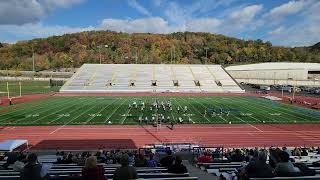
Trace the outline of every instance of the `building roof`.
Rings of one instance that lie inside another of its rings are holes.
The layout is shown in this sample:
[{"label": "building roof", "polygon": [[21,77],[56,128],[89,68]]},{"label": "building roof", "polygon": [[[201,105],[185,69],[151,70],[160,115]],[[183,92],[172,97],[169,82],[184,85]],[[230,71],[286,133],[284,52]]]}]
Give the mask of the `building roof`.
[{"label": "building roof", "polygon": [[312,70],[316,70],[320,71],[320,63],[297,63],[279,62],[273,62],[269,63],[261,63],[244,65],[240,65],[230,66],[225,69],[229,71],[254,70],[282,70],[301,69]]}]

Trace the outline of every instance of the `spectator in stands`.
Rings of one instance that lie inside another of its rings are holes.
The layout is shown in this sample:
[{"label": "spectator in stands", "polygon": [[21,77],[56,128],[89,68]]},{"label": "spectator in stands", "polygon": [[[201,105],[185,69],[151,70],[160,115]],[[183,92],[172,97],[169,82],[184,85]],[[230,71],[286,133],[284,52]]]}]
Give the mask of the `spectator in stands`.
[{"label": "spectator in stands", "polygon": [[104,152],[98,151],[95,156],[97,157],[98,164],[99,163],[104,163],[106,159],[105,155],[102,153]]},{"label": "spectator in stands", "polygon": [[38,163],[37,156],[35,153],[32,153],[27,156],[27,163],[24,167],[20,175],[21,180],[42,180],[49,179],[48,170],[42,164]]},{"label": "spectator in stands", "polygon": [[97,157],[95,156],[90,156],[90,157],[86,159],[85,166],[82,170],[82,176],[83,180],[106,180],[106,178],[104,174],[105,172],[104,167],[100,165],[97,165]]},{"label": "spectator in stands", "polygon": [[300,171],[299,168],[295,167],[294,167],[293,163],[289,161],[289,154],[284,151],[279,152],[280,162],[277,163],[275,168],[274,171],[275,176],[296,176],[300,175]]},{"label": "spectator in stands", "polygon": [[[295,148],[293,151],[292,155],[295,156],[299,156],[300,158],[301,154],[301,149],[299,148]],[[290,156],[290,155],[289,154],[289,156]]]},{"label": "spectator in stands", "polygon": [[248,150],[247,150],[246,154],[247,152],[247,154],[245,158],[246,163],[247,162],[254,161],[256,157],[255,156],[254,150],[252,149]]},{"label": "spectator in stands", "polygon": [[275,149],[271,148],[269,150],[270,157],[269,155],[269,165],[273,168],[275,168],[277,163],[280,162],[280,157],[279,155],[282,151],[278,148]]},{"label": "spectator in stands", "polygon": [[197,159],[197,163],[209,163],[213,162],[212,156],[207,153],[209,152],[204,152],[203,155],[199,156]]},{"label": "spectator in stands", "polygon": [[241,174],[241,176],[244,176],[250,178],[268,178],[273,177],[273,170],[270,165],[266,163],[267,159],[267,152],[266,150],[263,150],[259,151],[257,159],[250,161],[248,165],[246,166]]},{"label": "spectator in stands", "polygon": [[7,158],[6,163],[5,163],[2,165],[4,169],[7,169],[9,165],[11,165],[15,163],[17,159],[18,155],[16,152],[6,152],[5,155]]},{"label": "spectator in stands", "polygon": [[171,173],[187,173],[188,171],[186,167],[182,164],[182,160],[180,156],[176,156],[175,161],[176,162],[172,165],[168,167],[168,172]]},{"label": "spectator in stands", "polygon": [[135,165],[133,166],[138,167],[142,167],[146,166],[146,160],[144,155],[142,154],[138,154],[135,159]]},{"label": "spectator in stands", "polygon": [[287,147],[284,147],[281,149],[289,154],[289,156],[292,156],[291,150],[287,149]]},{"label": "spectator in stands", "polygon": [[146,166],[149,167],[157,167],[158,166],[158,162],[154,159],[154,155],[155,154],[151,153],[149,155],[149,160],[146,161]]},{"label": "spectator in stands", "polygon": [[62,160],[59,162],[62,164],[70,164],[74,162],[72,160],[73,154],[71,153],[67,154],[64,154]]},{"label": "spectator in stands", "polygon": [[134,166],[135,162],[134,154],[131,152],[128,153],[129,159],[129,166]]},{"label": "spectator in stands", "polygon": [[306,149],[304,148],[301,153],[301,156],[308,156],[308,153]]},{"label": "spectator in stands", "polygon": [[167,150],[167,156],[166,156],[160,160],[160,163],[162,167],[168,167],[172,165],[174,160],[174,156],[173,158],[171,150]]},{"label": "spectator in stands", "polygon": [[234,162],[241,162],[245,160],[245,158],[243,154],[241,153],[240,149],[236,149],[235,151],[231,156],[231,161]]},{"label": "spectator in stands", "polygon": [[117,168],[115,171],[113,176],[113,180],[125,180],[138,179],[138,175],[136,171],[135,167],[131,166],[129,166],[129,156],[127,154],[123,154],[120,160],[121,167]]},{"label": "spectator in stands", "polygon": [[114,155],[110,152],[108,151],[106,154],[106,163],[109,164],[115,164],[116,162],[114,158]]},{"label": "spectator in stands", "polygon": [[220,150],[221,152],[220,148],[219,148],[215,149],[215,150],[212,154],[212,159],[216,158],[220,158],[221,156],[221,154]]},{"label": "spectator in stands", "polygon": [[26,157],[25,155],[21,154],[20,154],[17,159],[17,160],[13,165],[12,167],[14,171],[22,172],[21,171],[23,170],[24,166],[25,166],[24,161]]}]

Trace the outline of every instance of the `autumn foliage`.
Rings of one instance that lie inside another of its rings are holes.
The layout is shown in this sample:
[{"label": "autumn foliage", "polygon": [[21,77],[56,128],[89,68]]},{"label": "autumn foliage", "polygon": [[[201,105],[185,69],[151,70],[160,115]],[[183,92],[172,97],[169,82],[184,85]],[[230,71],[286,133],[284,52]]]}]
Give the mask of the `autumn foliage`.
[{"label": "autumn foliage", "polygon": [[320,62],[320,51],[305,47],[293,48],[272,46],[271,42],[264,42],[260,39],[256,40],[243,40],[215,34],[205,33],[183,32],[168,34],[160,34],[138,33],[131,34],[108,31],[89,31],[77,33],[32,40],[28,41],[21,41],[14,44],[0,44],[0,69],[32,70],[32,57],[33,51],[37,70],[67,68],[80,66],[84,63],[99,63],[101,58],[102,63],[166,63],[197,64],[201,63],[220,64],[238,64],[264,62]]}]

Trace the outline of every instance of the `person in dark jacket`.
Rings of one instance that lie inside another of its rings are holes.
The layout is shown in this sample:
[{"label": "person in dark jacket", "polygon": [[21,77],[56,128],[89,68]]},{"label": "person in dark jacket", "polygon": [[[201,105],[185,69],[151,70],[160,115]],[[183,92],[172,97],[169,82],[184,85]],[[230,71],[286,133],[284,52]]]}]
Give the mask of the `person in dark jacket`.
[{"label": "person in dark jacket", "polygon": [[175,161],[176,162],[172,165],[168,167],[168,172],[171,173],[187,173],[188,171],[186,167],[182,164],[182,160],[180,156],[176,156]]},{"label": "person in dark jacket", "polygon": [[266,163],[267,157],[267,151],[263,150],[261,150],[258,154],[258,156],[256,160],[250,161],[250,162],[244,169],[244,173],[247,177],[252,178],[269,178],[273,177],[273,170],[270,165]]},{"label": "person in dark jacket", "polygon": [[240,149],[236,149],[234,154],[231,155],[231,161],[234,162],[241,162],[245,160],[245,158],[243,154],[241,153]]},{"label": "person in dark jacket", "polygon": [[172,165],[174,160],[174,156],[173,158],[171,150],[167,150],[167,156],[166,156],[160,160],[160,163],[162,167],[168,167]]},{"label": "person in dark jacket", "polygon": [[49,176],[45,169],[44,169],[42,164],[38,163],[37,156],[35,153],[32,153],[27,156],[27,163],[24,167],[20,175],[21,180],[44,180],[48,179]]},{"label": "person in dark jacket", "polygon": [[303,173],[301,173],[299,168],[295,167],[291,161],[288,159],[290,158],[288,153],[284,151],[281,151],[279,155],[280,159],[280,162],[277,163],[275,168],[274,171],[275,176],[286,176],[299,176]]},{"label": "person in dark jacket", "polygon": [[115,171],[113,176],[113,180],[125,180],[138,179],[138,175],[136,171],[135,167],[129,166],[129,156],[127,154],[123,154],[120,159],[120,161],[121,167],[117,168]]},{"label": "person in dark jacket", "polygon": [[135,159],[135,165],[133,166],[138,167],[145,167],[146,165],[146,160],[143,154],[139,154]]}]

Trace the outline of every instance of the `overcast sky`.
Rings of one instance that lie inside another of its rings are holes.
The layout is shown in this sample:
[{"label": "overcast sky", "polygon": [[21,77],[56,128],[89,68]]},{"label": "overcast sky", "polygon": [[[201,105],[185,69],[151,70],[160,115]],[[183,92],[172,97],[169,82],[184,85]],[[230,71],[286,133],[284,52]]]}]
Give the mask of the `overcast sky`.
[{"label": "overcast sky", "polygon": [[265,41],[271,41],[274,45],[295,46],[308,46],[320,41],[320,0],[298,0],[294,1],[282,0],[0,0],[0,42],[6,42],[13,43],[20,40],[26,40],[38,37],[44,37],[88,30],[110,30],[126,32],[135,32],[168,33],[180,31],[207,32],[222,34],[239,38],[248,39],[261,39]]}]

